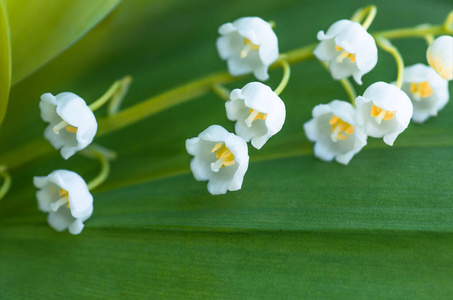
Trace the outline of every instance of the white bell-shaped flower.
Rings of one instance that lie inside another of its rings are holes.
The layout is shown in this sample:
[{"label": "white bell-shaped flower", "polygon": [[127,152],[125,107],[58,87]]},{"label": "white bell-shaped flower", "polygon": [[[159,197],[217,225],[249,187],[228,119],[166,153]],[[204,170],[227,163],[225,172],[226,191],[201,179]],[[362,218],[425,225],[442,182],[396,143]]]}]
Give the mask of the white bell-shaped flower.
[{"label": "white bell-shaped flower", "polygon": [[304,129],[307,137],[310,141],[315,142],[314,151],[315,156],[324,161],[331,161],[335,158],[336,161],[342,164],[347,165],[354,155],[360,151],[367,143],[367,137],[361,128],[355,127],[355,111],[352,105],[346,101],[335,100],[329,103],[317,105],[312,112],[313,119],[304,124]]},{"label": "white bell-shaped flower", "polygon": [[223,60],[227,60],[228,68],[231,75],[236,76],[247,74],[253,72],[256,78],[262,81],[269,79],[268,71],[268,67],[277,59],[279,54],[277,37],[271,27],[269,23],[258,17],[243,17],[231,23],[223,24],[219,29],[220,36],[217,40],[217,48],[220,56]]},{"label": "white bell-shaped flower", "polygon": [[354,79],[358,84],[362,84],[361,77],[372,70],[375,66],[377,62],[377,46],[372,36],[358,23],[348,20],[339,20],[329,27],[326,33],[319,31],[317,37],[321,41],[313,53],[319,60],[328,62],[330,71],[334,79],[338,80],[348,77],[352,75]]},{"label": "white bell-shaped flower", "polygon": [[364,128],[366,134],[372,137],[379,138],[383,137],[385,143],[392,146],[398,135],[406,129],[411,119],[413,111],[413,107],[410,99],[405,93],[395,86],[384,82],[376,82],[367,88],[362,96],[358,96],[355,101],[356,107],[356,125]]},{"label": "white bell-shaped flower", "polygon": [[267,141],[271,137],[280,131],[284,123],[286,114],[285,105],[278,95],[268,86],[258,82],[252,82],[247,84],[241,89],[234,89],[230,95],[230,99],[225,103],[227,118],[232,121],[236,121],[235,128],[236,135],[242,136],[248,143],[251,139],[251,143],[256,149],[260,149]]},{"label": "white bell-shaped flower", "polygon": [[242,185],[243,179],[248,167],[249,159],[247,145],[244,139],[229,132],[219,125],[212,125],[202,132],[197,137],[186,140],[186,148],[189,154],[194,156],[190,164],[191,169],[196,180],[201,181],[208,181],[207,189],[212,195],[224,194],[228,191],[235,191],[240,189]]},{"label": "white bell-shaped flower", "polygon": [[73,155],[78,151],[88,146],[92,141],[97,131],[97,123],[93,113],[82,98],[70,92],[65,92],[54,96],[50,93],[46,93],[41,96],[41,100],[39,104],[41,112],[41,116],[44,121],[50,123],[44,132],[44,136],[52,145],[57,150],[61,148],[61,154],[63,158],[67,159]]},{"label": "white bell-shaped flower", "polygon": [[422,64],[418,64],[404,68],[404,73],[403,84],[401,89],[408,95],[412,102],[413,106],[413,112],[412,121],[420,123],[426,121],[431,116],[436,116],[438,112],[447,104],[449,99],[448,82],[441,77],[429,66]]},{"label": "white bell-shaped flower", "polygon": [[445,35],[437,38],[428,48],[426,54],[428,63],[443,79],[448,80],[453,80],[453,37]]},{"label": "white bell-shaped flower", "polygon": [[91,216],[93,211],[93,198],[85,182],[77,173],[66,170],[55,170],[47,176],[40,176],[34,177],[34,185],[39,189],[36,194],[39,209],[44,212],[48,213],[48,222],[51,227],[58,231],[62,231],[68,229],[71,234],[79,234],[82,230],[84,226],[83,222]]}]

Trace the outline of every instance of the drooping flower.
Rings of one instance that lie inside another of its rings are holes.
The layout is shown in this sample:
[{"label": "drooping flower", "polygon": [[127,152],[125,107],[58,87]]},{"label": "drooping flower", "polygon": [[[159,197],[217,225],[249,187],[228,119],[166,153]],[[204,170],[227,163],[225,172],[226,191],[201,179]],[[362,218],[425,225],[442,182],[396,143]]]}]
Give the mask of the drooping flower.
[{"label": "drooping flower", "polygon": [[411,99],[413,106],[413,113],[412,120],[420,123],[426,121],[431,116],[436,116],[438,112],[447,104],[449,99],[448,82],[440,77],[432,68],[423,64],[417,64],[405,68],[402,89],[409,97]]},{"label": "drooping flower", "polygon": [[253,72],[257,79],[264,81],[269,78],[268,71],[268,67],[277,59],[279,54],[277,37],[271,27],[269,23],[258,17],[243,17],[231,23],[223,24],[219,29],[220,36],[217,40],[217,48],[220,56],[223,60],[227,60],[228,68],[231,75],[236,76],[247,74]]},{"label": "drooping flower", "polygon": [[276,93],[268,86],[258,82],[252,82],[247,84],[241,89],[235,89],[230,93],[230,98],[225,104],[227,116],[231,121],[236,121],[235,128],[236,135],[242,136],[248,143],[251,139],[251,143],[256,149],[260,149],[267,141],[271,137],[280,131],[284,123],[286,114],[284,103]]},{"label": "drooping flower", "polygon": [[339,20],[329,27],[326,33],[319,31],[317,37],[321,41],[313,53],[319,60],[328,62],[330,71],[334,79],[338,80],[348,77],[352,75],[354,79],[358,84],[362,84],[361,77],[372,70],[375,66],[377,62],[377,46],[372,36],[358,23],[347,20]]},{"label": "drooping flower", "polygon": [[337,162],[347,165],[352,158],[357,153],[367,144],[367,137],[361,128],[355,127],[355,111],[352,105],[347,102],[338,100],[334,100],[327,104],[316,105],[312,112],[313,119],[304,124],[304,129],[307,137],[310,141],[315,142],[314,151],[315,156],[325,161],[331,161],[335,158]]},{"label": "drooping flower", "polygon": [[453,80],[453,37],[444,35],[439,37],[428,47],[426,55],[429,64],[443,79],[448,80]]},{"label": "drooping flower", "polygon": [[219,125],[212,125],[202,132],[197,137],[186,140],[186,148],[189,154],[195,156],[191,161],[190,166],[195,179],[199,181],[208,181],[207,189],[212,195],[224,194],[228,191],[235,191],[240,189],[242,185],[243,179],[248,167],[249,159],[247,145],[244,139],[229,132]]},{"label": "drooping flower", "polygon": [[367,88],[362,96],[358,96],[355,101],[356,107],[356,125],[364,128],[366,134],[372,137],[378,138],[382,137],[385,143],[392,146],[397,136],[407,128],[413,113],[413,107],[409,98],[405,93],[395,86],[384,82],[376,82]]},{"label": "drooping flower", "polygon": [[70,92],[65,92],[54,96],[50,93],[46,93],[41,96],[41,100],[39,104],[41,112],[41,117],[44,121],[50,123],[44,132],[44,136],[52,145],[57,150],[61,148],[61,154],[63,158],[67,159],[73,155],[78,151],[88,146],[92,141],[97,131],[97,123],[93,113],[82,98]]},{"label": "drooping flower", "polygon": [[47,176],[38,176],[34,177],[34,185],[39,189],[36,194],[39,209],[44,212],[48,213],[47,221],[51,227],[58,231],[62,231],[68,229],[71,234],[79,234],[82,230],[84,226],[83,222],[87,220],[92,215],[93,209],[93,198],[85,182],[77,173],[66,170],[55,170]]}]

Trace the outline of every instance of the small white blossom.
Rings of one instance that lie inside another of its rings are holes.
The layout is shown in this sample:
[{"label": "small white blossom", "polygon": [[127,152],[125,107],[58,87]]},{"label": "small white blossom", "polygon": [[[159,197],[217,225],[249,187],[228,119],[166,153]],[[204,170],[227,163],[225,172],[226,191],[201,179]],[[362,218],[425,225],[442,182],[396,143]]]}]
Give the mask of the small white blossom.
[{"label": "small white blossom", "polygon": [[41,112],[41,117],[44,121],[50,123],[44,132],[44,136],[52,145],[57,150],[61,148],[61,154],[63,158],[67,159],[73,155],[78,151],[88,146],[92,141],[97,131],[97,123],[93,113],[82,98],[70,92],[65,92],[54,96],[50,93],[46,93],[41,96],[41,100],[39,104]]},{"label": "small white blossom", "polygon": [[267,141],[271,137],[280,131],[284,123],[286,114],[284,103],[276,93],[268,86],[258,82],[250,82],[241,89],[234,89],[230,95],[230,99],[225,104],[227,116],[231,121],[236,121],[235,128],[236,135],[242,136],[248,143],[251,139],[251,143],[256,149],[260,149]]},{"label": "small white blossom", "polygon": [[66,170],[55,170],[47,176],[34,177],[34,185],[39,189],[36,194],[39,209],[44,212],[48,212],[47,221],[51,227],[58,231],[62,231],[68,229],[71,234],[79,234],[82,230],[84,226],[83,222],[91,216],[93,211],[93,198],[89,191],[86,183],[77,173]]},{"label": "small white blossom", "polygon": [[372,137],[378,138],[382,137],[385,143],[392,146],[397,136],[407,128],[413,113],[413,107],[409,98],[405,93],[395,86],[384,82],[376,82],[367,88],[362,96],[358,96],[355,101],[356,107],[356,125],[364,128],[366,134]]},{"label": "small white blossom", "polygon": [[240,189],[242,185],[243,179],[248,167],[249,159],[247,145],[243,138],[229,132],[219,125],[212,125],[202,132],[197,137],[186,140],[186,148],[189,154],[194,156],[190,164],[191,169],[196,180],[201,181],[209,181],[207,187],[209,192],[214,195],[220,194],[224,194],[228,191],[235,191]]},{"label": "small white blossom", "polygon": [[319,31],[317,37],[321,42],[314,51],[314,54],[319,60],[328,62],[330,71],[334,79],[338,80],[348,77],[352,75],[354,79],[358,84],[362,84],[361,77],[373,69],[377,62],[377,46],[372,36],[358,23],[347,20],[339,20],[329,27],[326,33]]},{"label": "small white blossom", "polygon": [[430,67],[423,64],[417,64],[405,68],[402,89],[409,97],[411,99],[413,106],[413,113],[412,120],[420,123],[426,121],[431,116],[436,116],[438,112],[447,104],[449,99],[448,82],[441,77]]},{"label": "small white blossom", "polygon": [[329,103],[317,105],[312,112],[313,118],[304,124],[304,129],[307,137],[310,141],[315,142],[314,151],[315,156],[325,161],[331,161],[335,158],[337,162],[347,165],[354,155],[360,151],[367,143],[367,137],[361,128],[355,127],[355,111],[352,105],[346,101],[335,100]]},{"label": "small white blossom", "polygon": [[217,48],[220,56],[223,60],[227,60],[228,68],[231,75],[236,76],[247,74],[253,72],[256,78],[262,81],[269,79],[268,71],[268,67],[277,59],[279,54],[277,37],[271,27],[269,23],[258,17],[243,17],[231,23],[223,24],[219,29],[220,36],[217,40]]},{"label": "small white blossom", "polygon": [[453,80],[453,37],[444,35],[439,37],[428,47],[426,55],[429,64],[443,79],[448,80]]}]

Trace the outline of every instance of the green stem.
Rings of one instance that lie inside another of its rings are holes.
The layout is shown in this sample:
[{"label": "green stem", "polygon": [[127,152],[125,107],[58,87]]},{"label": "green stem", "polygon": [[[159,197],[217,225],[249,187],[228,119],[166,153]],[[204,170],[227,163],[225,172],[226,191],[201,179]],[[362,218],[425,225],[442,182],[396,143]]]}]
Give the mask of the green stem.
[{"label": "green stem", "polygon": [[120,81],[118,80],[119,81],[115,81],[109,89],[98,99],[94,102],[89,105],[89,108],[93,111],[94,111],[98,109],[103,105],[117,92],[118,88],[120,85]]},{"label": "green stem", "polygon": [[12,181],[11,178],[11,177],[7,171],[5,166],[0,166],[0,178],[3,178],[3,182],[1,186],[0,187],[0,200],[4,198],[11,186]]},{"label": "green stem", "polygon": [[[98,136],[104,135],[137,122],[174,106],[206,94],[211,91],[213,84],[225,84],[244,77],[233,77],[226,72],[222,72],[209,75],[200,79],[153,97],[114,115],[99,119],[99,125]],[[30,142],[0,155],[0,163],[8,163],[8,168],[13,169],[32,162],[41,157],[51,154],[54,149],[50,146],[48,142],[41,138]],[[423,28],[407,28],[376,32],[373,36],[381,36],[388,39],[396,38],[421,37],[431,34],[435,35],[448,34],[452,33],[453,29],[449,27],[450,23],[445,21],[445,24]],[[313,52],[318,44],[312,44],[301,48],[296,49],[281,55],[278,61],[270,66],[271,69],[276,68],[281,66],[279,60],[283,58],[290,64],[293,64],[314,58]]]},{"label": "green stem", "polygon": [[212,86],[212,90],[222,99],[225,101],[229,100],[230,91],[222,85],[218,83],[217,83]]},{"label": "green stem", "polygon": [[286,60],[282,59],[284,60],[280,60],[280,62],[283,68],[284,72],[283,77],[279,85],[275,90],[274,92],[278,95],[280,95],[286,87],[290,77],[290,67],[289,63]]},{"label": "green stem", "polygon": [[[352,105],[355,106],[355,100],[357,96],[356,92],[352,84],[348,78],[344,78],[340,80],[339,80],[341,84],[345,90],[349,98]],[[326,62],[321,62],[325,69],[329,71],[328,63]]]},{"label": "green stem", "polygon": [[367,30],[373,21],[376,15],[377,11],[377,10],[376,6],[372,5],[366,7],[358,10],[354,13],[351,19],[351,21],[353,21],[359,23],[362,21],[365,16],[367,16],[362,26],[365,30]]},{"label": "green stem", "polygon": [[107,178],[110,172],[110,164],[106,154],[102,151],[100,151],[98,147],[92,147],[90,146],[89,150],[93,153],[96,158],[100,161],[101,165],[101,172],[92,180],[87,184],[89,190],[93,190],[94,189],[103,183]]},{"label": "green stem", "polygon": [[132,77],[130,76],[126,76],[121,80],[116,93],[114,93],[109,103],[108,110],[108,115],[112,115],[117,114],[119,110],[123,100],[125,97],[129,89],[130,85],[132,81]]},{"label": "green stem", "polygon": [[401,88],[403,82],[404,68],[404,64],[403,59],[397,48],[391,44],[391,42],[385,38],[379,35],[376,39],[377,44],[384,50],[390,53],[394,56],[395,59],[397,64],[398,72],[396,83],[397,88]]}]

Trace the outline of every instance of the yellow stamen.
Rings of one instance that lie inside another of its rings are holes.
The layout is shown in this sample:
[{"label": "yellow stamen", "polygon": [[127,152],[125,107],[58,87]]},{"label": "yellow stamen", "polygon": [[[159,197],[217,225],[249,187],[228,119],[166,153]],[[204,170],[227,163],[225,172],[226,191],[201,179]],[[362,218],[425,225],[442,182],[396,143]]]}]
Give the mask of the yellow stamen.
[{"label": "yellow stamen", "polygon": [[354,54],[349,53],[342,48],[336,45],[335,47],[336,51],[340,51],[343,50],[343,52],[336,58],[336,62],[340,63],[346,58],[348,58],[352,64],[353,63],[356,61],[356,55]]},{"label": "yellow stamen", "polygon": [[264,120],[266,119],[268,114],[266,113],[264,114],[256,110],[252,109],[250,109],[250,114],[245,121],[246,125],[249,127],[251,127],[253,121],[258,120]]},{"label": "yellow stamen", "polygon": [[77,133],[78,129],[79,128],[71,126],[67,126],[65,127],[67,131],[73,133]]},{"label": "yellow stamen", "polygon": [[212,148],[211,152],[216,152],[216,162],[212,163],[211,164],[211,168],[214,172],[218,172],[220,168],[229,166],[234,165],[234,156],[232,152],[225,146],[223,142],[219,142]]},{"label": "yellow stamen", "polygon": [[346,140],[347,138],[346,134],[347,135],[354,133],[354,126],[353,126],[337,117],[338,116],[334,116],[330,119],[329,124],[330,124],[332,128],[331,139],[333,142],[337,142],[339,140]]},{"label": "yellow stamen", "polygon": [[256,45],[251,42],[248,38],[244,38],[244,42],[245,46],[244,47],[240,53],[240,58],[243,59],[248,55],[249,51],[256,51],[259,49],[259,45]]},{"label": "yellow stamen", "polygon": [[425,98],[431,96],[433,93],[433,91],[428,82],[429,81],[423,81],[425,82],[415,83],[411,83],[410,88],[411,93],[417,95],[422,98]]},{"label": "yellow stamen", "polygon": [[69,198],[68,191],[63,189],[60,189],[59,194],[61,198],[54,202],[50,204],[50,207],[52,211],[56,212],[62,205],[67,204],[67,207],[70,208],[69,202]]},{"label": "yellow stamen", "polygon": [[378,107],[373,104],[370,113],[370,115],[375,118],[375,121],[379,124],[381,124],[382,120],[386,120],[385,121],[393,119],[396,112],[397,111],[390,111],[384,110]]}]

